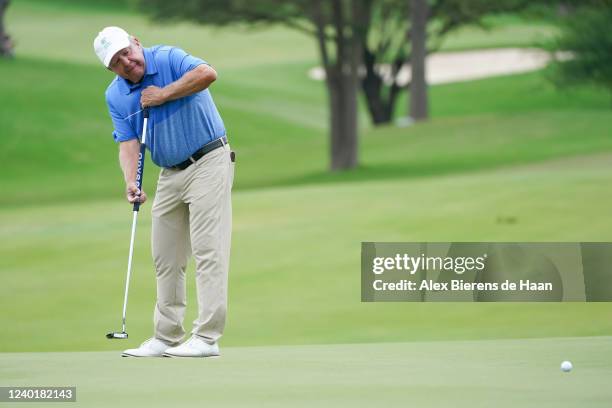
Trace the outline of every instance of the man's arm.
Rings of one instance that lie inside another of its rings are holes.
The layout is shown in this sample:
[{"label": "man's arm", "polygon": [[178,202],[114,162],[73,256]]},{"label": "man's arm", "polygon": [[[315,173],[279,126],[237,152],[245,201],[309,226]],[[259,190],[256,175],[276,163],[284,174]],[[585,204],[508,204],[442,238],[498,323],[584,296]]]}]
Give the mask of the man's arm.
[{"label": "man's arm", "polygon": [[136,181],[136,177],[140,147],[140,143],[138,138],[119,143],[119,160],[126,184],[126,198],[131,204],[139,200],[141,204],[145,202],[147,198],[145,193],[137,188]]},{"label": "man's arm", "polygon": [[150,86],[143,90],[141,94],[141,105],[144,107],[155,106],[199,92],[209,87],[217,78],[217,72],[210,66],[205,64],[201,64],[185,74],[178,80],[162,88],[154,86]]}]

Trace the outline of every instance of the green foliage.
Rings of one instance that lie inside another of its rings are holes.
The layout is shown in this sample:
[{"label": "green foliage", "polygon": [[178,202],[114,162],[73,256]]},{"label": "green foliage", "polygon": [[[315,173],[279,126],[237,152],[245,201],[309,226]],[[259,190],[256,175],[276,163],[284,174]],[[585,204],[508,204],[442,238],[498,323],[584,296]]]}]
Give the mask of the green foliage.
[{"label": "green foliage", "polygon": [[288,1],[276,0],[260,0],[256,1],[240,0],[184,0],[179,4],[164,0],[130,0],[138,5],[141,11],[158,21],[177,20],[184,20],[213,25],[225,25],[233,23],[277,23],[304,17],[304,10],[308,8],[309,1],[299,0]]},{"label": "green foliage", "polygon": [[45,8],[52,10],[73,10],[95,12],[115,12],[122,13],[133,9],[133,2],[136,0],[98,0],[94,1],[86,0],[55,0],[51,1],[45,0],[12,0],[13,6],[18,3],[23,4],[27,3],[36,5],[36,7]]},{"label": "green foliage", "polygon": [[607,88],[612,94],[612,3],[602,4],[598,6],[580,7],[563,20],[561,35],[552,48],[565,53],[562,58],[557,58],[553,79],[560,85],[575,85],[581,83],[589,83]]}]

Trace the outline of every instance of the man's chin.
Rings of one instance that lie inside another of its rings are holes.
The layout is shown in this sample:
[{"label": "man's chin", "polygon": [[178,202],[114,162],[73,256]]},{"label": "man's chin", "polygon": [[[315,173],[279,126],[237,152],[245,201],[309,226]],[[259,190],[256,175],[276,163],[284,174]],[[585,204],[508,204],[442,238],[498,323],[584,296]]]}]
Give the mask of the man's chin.
[{"label": "man's chin", "polygon": [[140,71],[133,70],[128,76],[128,80],[133,83],[137,83],[141,81],[144,75],[144,72]]}]

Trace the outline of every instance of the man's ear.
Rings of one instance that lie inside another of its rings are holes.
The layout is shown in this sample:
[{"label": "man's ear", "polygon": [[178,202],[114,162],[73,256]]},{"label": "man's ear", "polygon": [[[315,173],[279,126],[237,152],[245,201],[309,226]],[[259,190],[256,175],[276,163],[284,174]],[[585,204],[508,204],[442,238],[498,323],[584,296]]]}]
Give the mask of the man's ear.
[{"label": "man's ear", "polygon": [[137,37],[134,37],[133,35],[132,39],[133,43],[138,46],[140,47],[141,46],[140,42]]}]

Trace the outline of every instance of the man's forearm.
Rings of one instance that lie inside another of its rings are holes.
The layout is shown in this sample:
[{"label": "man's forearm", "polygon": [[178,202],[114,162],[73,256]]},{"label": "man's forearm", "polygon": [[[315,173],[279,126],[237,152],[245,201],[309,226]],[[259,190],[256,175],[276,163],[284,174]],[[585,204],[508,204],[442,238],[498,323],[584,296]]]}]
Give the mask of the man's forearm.
[{"label": "man's forearm", "polygon": [[179,79],[163,88],[166,101],[169,101],[177,99],[199,92],[209,87],[216,79],[216,71],[211,67],[205,64],[202,64],[188,72]]},{"label": "man's forearm", "polygon": [[119,148],[119,160],[121,168],[123,172],[126,185],[136,182],[136,176],[138,159],[140,148],[140,142],[136,139],[125,141],[126,142],[121,142]]}]

